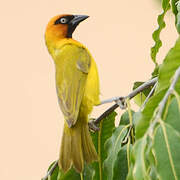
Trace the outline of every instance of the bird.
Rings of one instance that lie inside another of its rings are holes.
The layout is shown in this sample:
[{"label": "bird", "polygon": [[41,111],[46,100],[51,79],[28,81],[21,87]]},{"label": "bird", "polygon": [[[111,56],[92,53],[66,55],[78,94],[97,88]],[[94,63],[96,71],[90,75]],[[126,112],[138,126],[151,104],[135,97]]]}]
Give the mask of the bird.
[{"label": "bird", "polygon": [[99,160],[99,158],[92,140],[88,126],[89,116],[92,111],[93,107],[100,104],[99,93],[100,95],[99,78],[97,66],[91,54],[87,48],[81,43],[73,38],[72,35],[75,30],[80,23],[90,16],[84,15],[61,14],[51,18],[47,25],[45,32],[45,42],[48,50],[55,64],[56,88],[58,99],[59,105],[63,115],[64,121],[64,127],[62,137],[59,157],[58,164],[61,169],[66,172],[73,167],[80,174],[83,170],[85,165]]}]

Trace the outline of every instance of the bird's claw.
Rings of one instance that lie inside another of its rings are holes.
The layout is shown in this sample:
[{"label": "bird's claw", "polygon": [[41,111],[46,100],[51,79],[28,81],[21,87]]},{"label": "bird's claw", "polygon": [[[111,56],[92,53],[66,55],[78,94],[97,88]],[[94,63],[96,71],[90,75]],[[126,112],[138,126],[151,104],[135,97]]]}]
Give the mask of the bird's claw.
[{"label": "bird's claw", "polygon": [[121,109],[126,109],[127,105],[126,102],[126,98],[124,97],[116,97],[118,98],[114,100],[116,104],[118,104]]},{"label": "bird's claw", "polygon": [[95,119],[93,117],[88,123],[89,129],[94,132],[95,132],[99,131],[99,127],[97,127],[97,125],[95,123]]}]

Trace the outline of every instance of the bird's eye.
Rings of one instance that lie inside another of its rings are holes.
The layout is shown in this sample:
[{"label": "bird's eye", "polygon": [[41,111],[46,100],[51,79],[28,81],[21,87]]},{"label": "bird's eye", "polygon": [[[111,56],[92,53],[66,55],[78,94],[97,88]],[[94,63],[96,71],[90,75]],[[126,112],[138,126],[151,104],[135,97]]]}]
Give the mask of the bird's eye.
[{"label": "bird's eye", "polygon": [[62,24],[66,24],[68,20],[65,18],[61,18],[60,21]]}]

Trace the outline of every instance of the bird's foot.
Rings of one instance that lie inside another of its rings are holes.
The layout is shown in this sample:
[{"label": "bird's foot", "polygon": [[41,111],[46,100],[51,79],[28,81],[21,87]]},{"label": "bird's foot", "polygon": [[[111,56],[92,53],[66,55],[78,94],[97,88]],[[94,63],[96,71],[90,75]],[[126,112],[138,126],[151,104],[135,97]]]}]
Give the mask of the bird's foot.
[{"label": "bird's foot", "polygon": [[95,132],[99,131],[99,127],[95,124],[95,118],[91,118],[89,122],[88,123],[89,129],[94,132]]}]

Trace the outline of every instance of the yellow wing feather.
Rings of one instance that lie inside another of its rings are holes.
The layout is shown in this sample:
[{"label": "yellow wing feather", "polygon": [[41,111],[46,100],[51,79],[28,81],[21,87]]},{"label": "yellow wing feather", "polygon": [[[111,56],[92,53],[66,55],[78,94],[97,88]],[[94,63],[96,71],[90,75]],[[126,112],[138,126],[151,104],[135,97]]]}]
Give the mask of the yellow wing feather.
[{"label": "yellow wing feather", "polygon": [[91,58],[86,50],[82,47],[70,44],[68,44],[64,46],[59,50],[59,55],[57,51],[56,52],[56,57],[55,61],[56,65],[56,80],[57,92],[60,106],[63,113],[66,121],[69,127],[72,127],[76,123],[78,116],[80,107],[84,93],[85,88],[91,61]]}]

